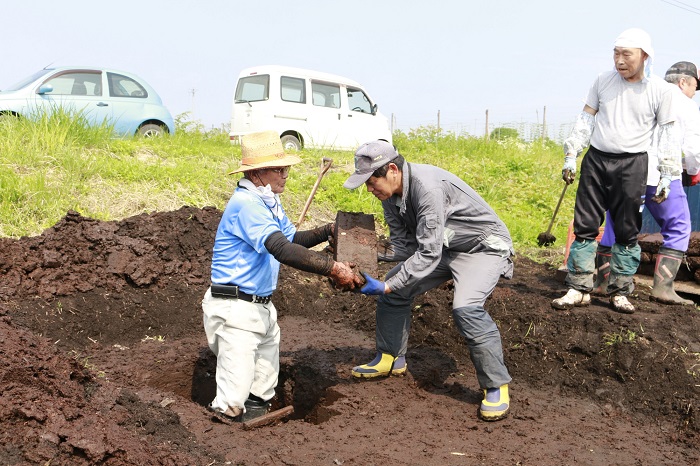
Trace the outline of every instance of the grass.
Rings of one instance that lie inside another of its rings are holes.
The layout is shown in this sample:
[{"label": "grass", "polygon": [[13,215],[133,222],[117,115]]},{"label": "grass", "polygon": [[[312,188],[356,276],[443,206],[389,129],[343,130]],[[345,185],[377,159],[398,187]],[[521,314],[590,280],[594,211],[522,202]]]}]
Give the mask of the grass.
[{"label": "grass", "polygon": [[637,333],[628,329],[620,329],[620,332],[608,333],[604,334],[602,338],[604,345],[609,346],[613,346],[625,342],[634,342],[637,337]]},{"label": "grass", "polygon": [[[0,237],[16,237],[37,235],[57,222],[71,209],[85,216],[102,220],[116,220],[143,213],[173,210],[185,205],[224,208],[239,176],[225,175],[240,164],[240,147],[230,144],[226,129],[204,131],[199,125],[177,118],[177,134],[161,138],[113,138],[109,127],[89,127],[80,116],[59,113],[30,120],[0,119]],[[396,132],[393,142],[409,162],[435,164],[460,176],[484,197],[510,229],[517,252],[539,259],[563,254],[568,224],[572,218],[575,185],[568,190],[552,232],[558,240],[546,251],[537,246],[537,235],[546,230],[563,186],[560,175],[563,159],[561,146],[551,141],[526,143],[513,137],[495,141],[439,131],[433,127],[421,127],[406,133]],[[308,226],[334,220],[337,211],[374,213],[380,228],[384,228],[380,202],[362,187],[351,192],[341,186],[354,168],[352,151],[309,150],[301,151],[302,163],[291,170],[283,200],[286,212],[296,222],[319,173],[323,156],[333,158],[333,165],[323,179],[304,222]]]}]

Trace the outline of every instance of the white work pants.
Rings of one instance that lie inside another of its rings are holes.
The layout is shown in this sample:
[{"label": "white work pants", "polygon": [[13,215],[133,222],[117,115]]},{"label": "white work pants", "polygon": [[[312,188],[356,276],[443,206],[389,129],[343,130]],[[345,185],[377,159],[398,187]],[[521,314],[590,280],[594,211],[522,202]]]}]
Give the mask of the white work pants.
[{"label": "white work pants", "polygon": [[212,298],[210,288],[205,294],[202,302],[203,322],[209,346],[217,358],[216,381],[217,387],[216,396],[212,403],[212,408],[222,411],[234,406],[244,409],[244,404],[250,393],[266,401],[274,397],[279,373],[279,355],[280,329],[277,323],[277,312],[272,302],[266,304],[252,303],[238,299]]}]

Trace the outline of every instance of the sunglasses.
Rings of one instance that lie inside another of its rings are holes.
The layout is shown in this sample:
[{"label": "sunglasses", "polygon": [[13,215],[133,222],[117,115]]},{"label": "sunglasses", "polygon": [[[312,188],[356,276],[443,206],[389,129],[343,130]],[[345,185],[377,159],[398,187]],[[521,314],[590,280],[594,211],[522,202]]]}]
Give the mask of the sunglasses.
[{"label": "sunglasses", "polygon": [[269,168],[266,170],[272,171],[279,174],[283,176],[286,176],[289,172],[291,167],[289,166],[284,166],[286,167],[273,168]]}]

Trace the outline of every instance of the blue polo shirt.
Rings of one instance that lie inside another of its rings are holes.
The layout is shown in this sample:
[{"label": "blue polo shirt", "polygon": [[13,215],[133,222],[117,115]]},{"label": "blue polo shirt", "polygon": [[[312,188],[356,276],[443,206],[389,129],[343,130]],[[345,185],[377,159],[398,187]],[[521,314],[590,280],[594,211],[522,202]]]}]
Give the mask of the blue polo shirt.
[{"label": "blue polo shirt", "polygon": [[277,218],[258,195],[244,188],[237,187],[228,203],[218,226],[213,249],[211,282],[217,284],[227,284],[238,285],[242,292],[268,297],[276,288],[278,279],[280,264],[265,248],[264,243],[273,232],[281,231],[291,242],[297,230],[285,214],[281,218]]}]

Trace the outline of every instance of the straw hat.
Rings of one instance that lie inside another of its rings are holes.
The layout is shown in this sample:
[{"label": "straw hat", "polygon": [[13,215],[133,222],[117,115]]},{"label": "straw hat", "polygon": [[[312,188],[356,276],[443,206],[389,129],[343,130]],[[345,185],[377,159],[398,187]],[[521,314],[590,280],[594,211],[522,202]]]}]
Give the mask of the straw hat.
[{"label": "straw hat", "polygon": [[300,163],[302,159],[298,156],[293,154],[285,154],[279,135],[274,131],[265,131],[263,132],[251,133],[242,137],[241,146],[242,160],[239,168],[230,172],[229,175],[242,172],[259,169],[289,166]]}]

